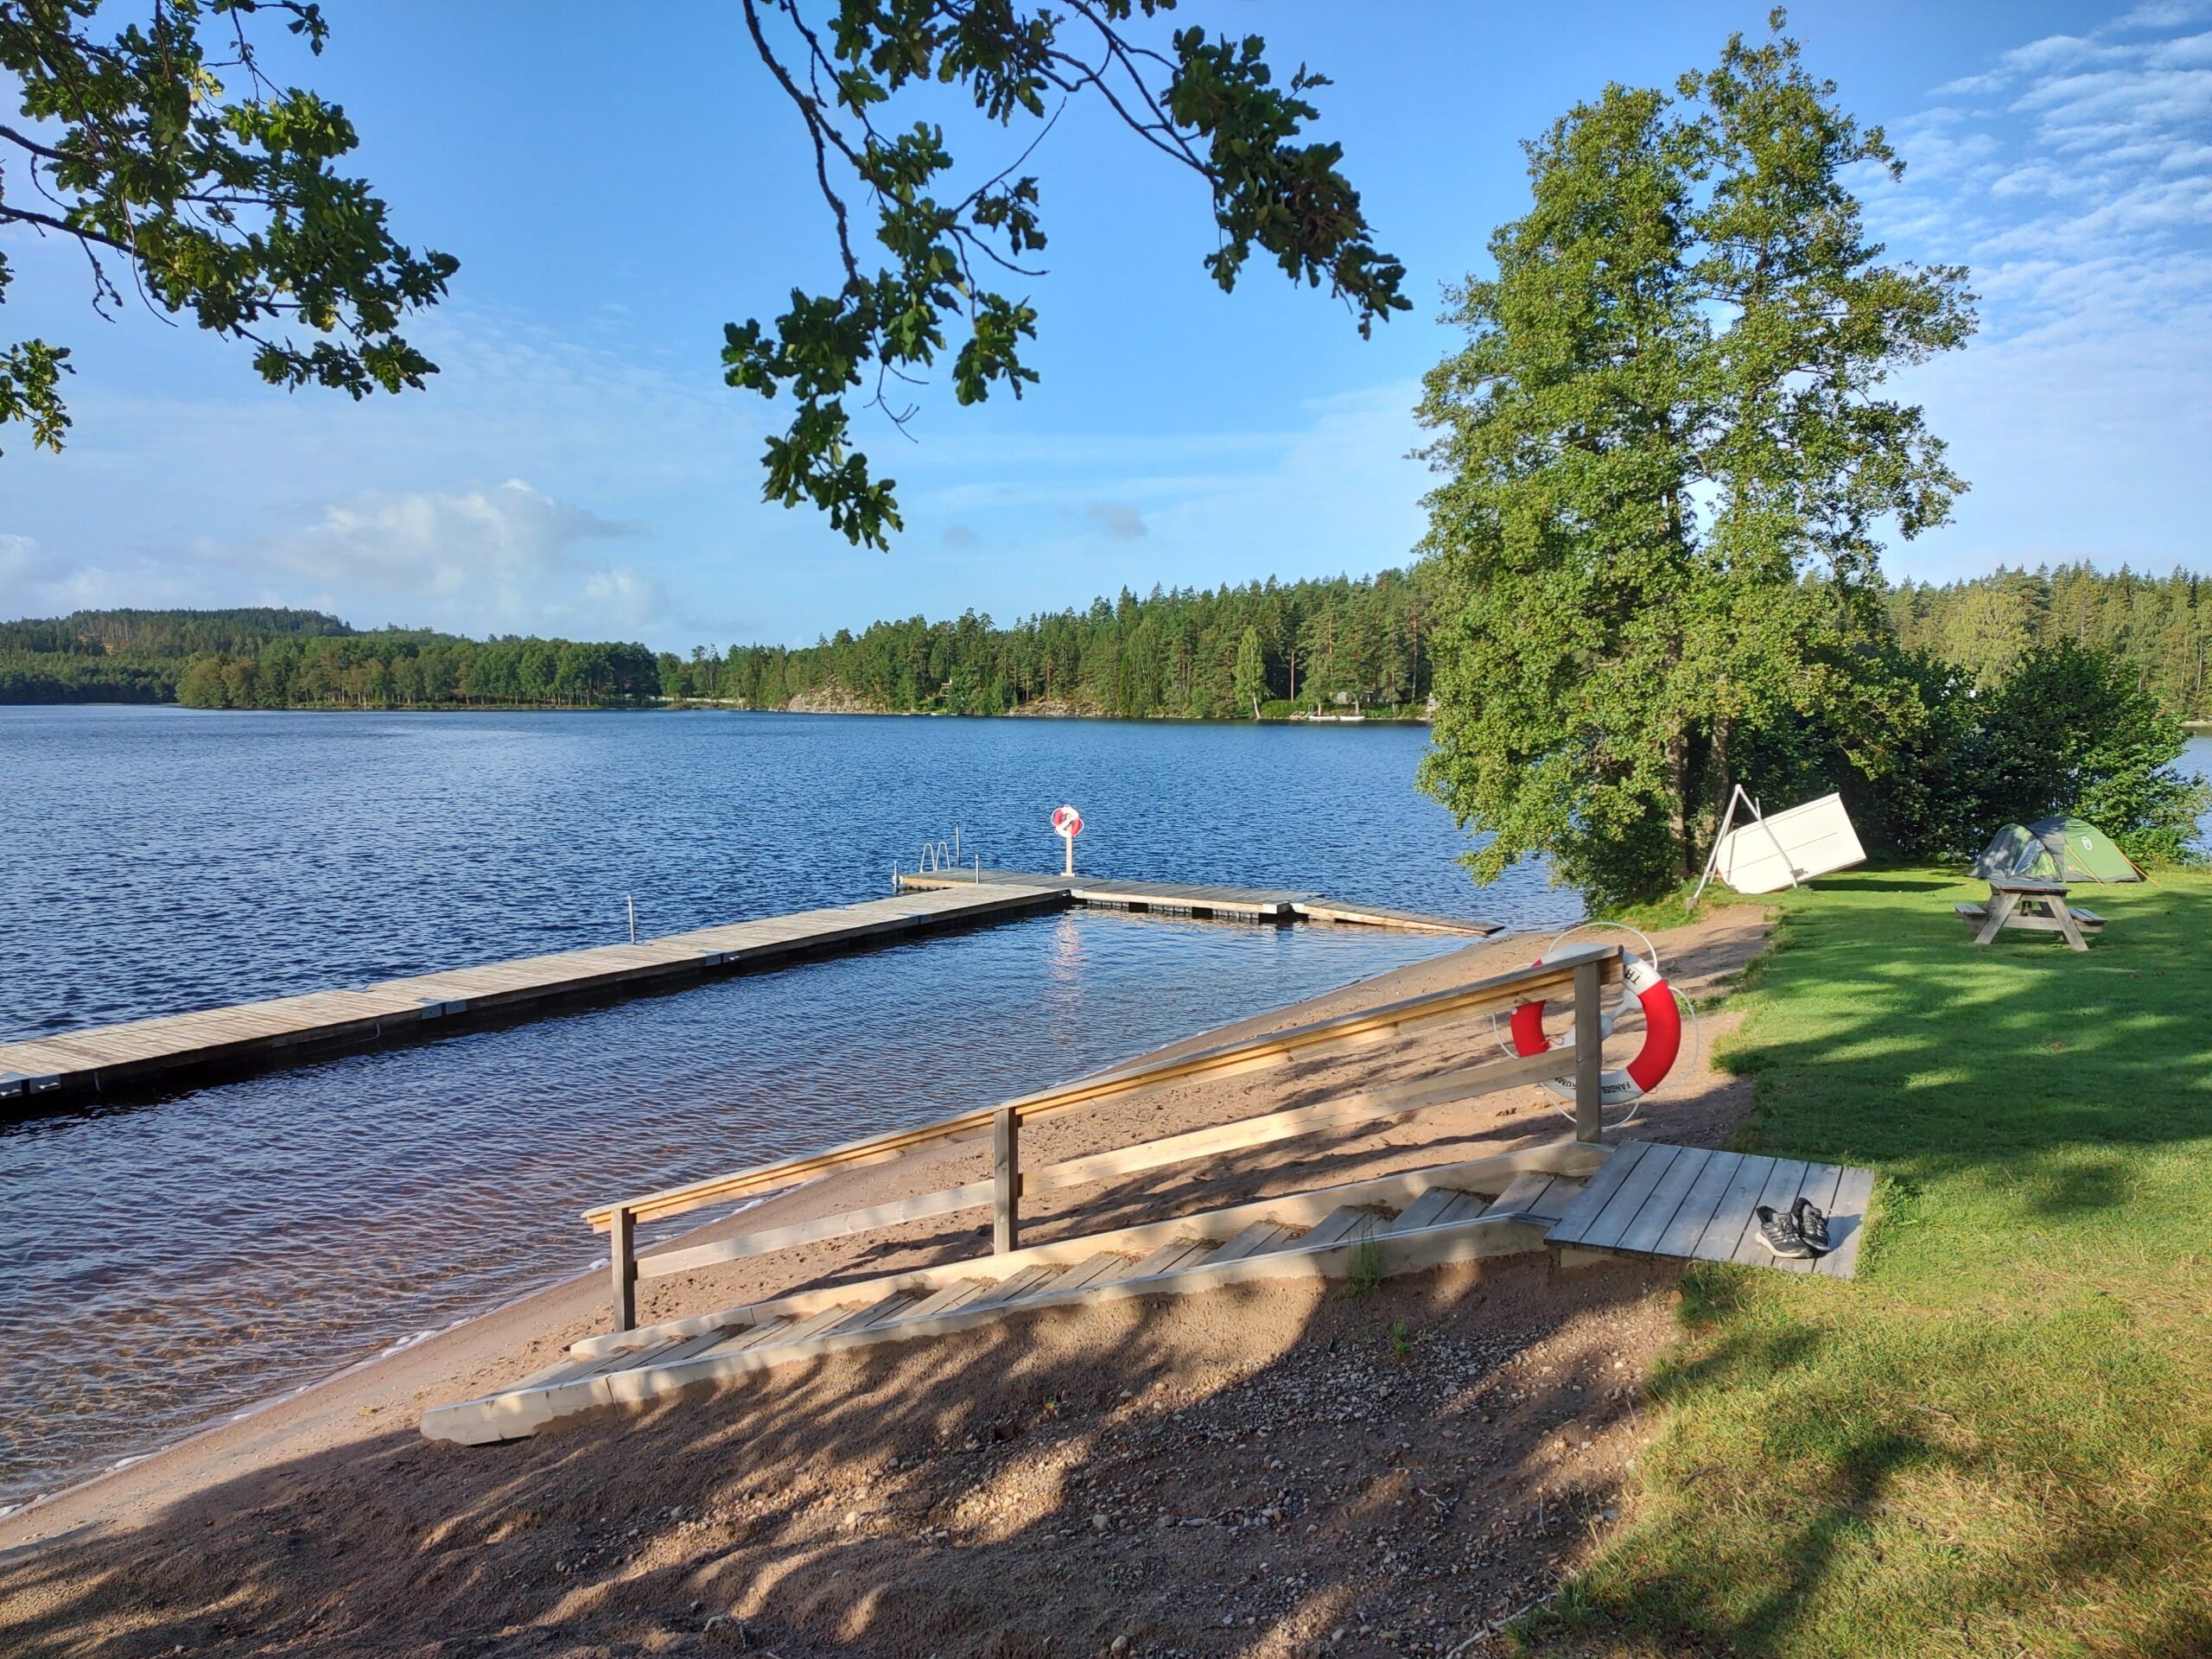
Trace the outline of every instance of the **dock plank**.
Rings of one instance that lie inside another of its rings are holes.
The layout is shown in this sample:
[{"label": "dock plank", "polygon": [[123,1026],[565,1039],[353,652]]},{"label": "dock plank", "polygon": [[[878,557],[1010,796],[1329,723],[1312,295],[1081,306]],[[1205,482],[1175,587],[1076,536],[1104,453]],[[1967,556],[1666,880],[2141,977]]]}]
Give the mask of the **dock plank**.
[{"label": "dock plank", "polygon": [[1751,1209],[1732,1260],[1744,1265],[1770,1265],[1778,1261],[1762,1241],[1757,1211],[1760,1206],[1785,1211],[1794,1199],[1808,1170],[1803,1160],[1777,1160],[1763,1189]]},{"label": "dock plank", "polygon": [[1675,1162],[1689,1149],[1664,1143],[1654,1143],[1600,1211],[1586,1224],[1580,1241],[1586,1248],[1613,1248]]},{"label": "dock plank", "polygon": [[1715,1208],[1713,1218],[1689,1255],[1697,1259],[1721,1262],[1732,1260],[1748,1220],[1776,1161],[1770,1156],[1745,1156]]},{"label": "dock plank", "polygon": [[1831,1250],[1814,1264],[1816,1274],[1825,1276],[1848,1278],[1854,1275],[1874,1184],[1874,1172],[1862,1167],[1846,1167],[1830,1211]]},{"label": "dock plank", "polygon": [[1641,1254],[1650,1253],[1696,1182],[1715,1154],[1705,1148],[1682,1148],[1637,1212],[1619,1232],[1614,1248]]},{"label": "dock plank", "polygon": [[[1846,1172],[1840,1166],[1808,1164],[1796,1196],[1803,1198],[1826,1213],[1833,1212],[1839,1182]],[[1783,1270],[1802,1274],[1812,1274],[1820,1257],[1805,1258],[1777,1258],[1773,1264]],[[1831,1230],[1831,1255],[1835,1236]]]},{"label": "dock plank", "polygon": [[1553,1243],[1579,1244],[1585,1232],[1649,1148],[1650,1142],[1629,1141],[1616,1148],[1586,1185],[1582,1195],[1554,1226],[1549,1236]]},{"label": "dock plank", "polygon": [[1652,1253],[1689,1257],[1693,1254],[1744,1160],[1738,1152],[1718,1152],[1707,1158],[1666,1229],[1649,1247]]}]

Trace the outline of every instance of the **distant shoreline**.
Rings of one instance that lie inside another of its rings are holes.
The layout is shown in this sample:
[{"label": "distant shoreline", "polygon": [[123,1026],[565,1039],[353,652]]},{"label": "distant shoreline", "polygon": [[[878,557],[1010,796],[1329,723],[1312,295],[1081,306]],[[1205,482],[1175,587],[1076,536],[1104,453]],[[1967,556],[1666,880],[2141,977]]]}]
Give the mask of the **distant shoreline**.
[{"label": "distant shoreline", "polygon": [[858,707],[822,708],[791,707],[754,709],[739,701],[696,698],[650,698],[591,703],[431,703],[354,706],[299,703],[271,708],[201,708],[172,700],[86,699],[0,702],[0,709],[137,708],[180,709],[211,715],[296,713],[335,716],[398,714],[454,715],[496,713],[607,714],[626,712],[705,712],[836,717],[1073,721],[1186,725],[1310,724],[1358,726],[1429,726],[1433,721],[1426,715],[1266,714],[1259,716],[1219,719],[1171,715],[1121,715],[1062,709],[1018,708],[999,714],[966,714],[947,709],[898,709]]}]

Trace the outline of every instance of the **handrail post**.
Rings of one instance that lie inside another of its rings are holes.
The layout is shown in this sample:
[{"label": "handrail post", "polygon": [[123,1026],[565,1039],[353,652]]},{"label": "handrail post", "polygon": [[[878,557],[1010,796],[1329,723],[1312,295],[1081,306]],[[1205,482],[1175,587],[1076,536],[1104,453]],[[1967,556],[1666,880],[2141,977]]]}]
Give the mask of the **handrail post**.
[{"label": "handrail post", "polygon": [[995,1116],[993,1141],[994,1217],[993,1243],[994,1254],[1010,1254],[1019,1248],[1019,1201],[1022,1187],[1019,1166],[1019,1118],[1013,1108],[1001,1108]]},{"label": "handrail post", "polygon": [[634,1251],[635,1212],[626,1205],[617,1205],[612,1214],[609,1230],[613,1294],[613,1329],[616,1334],[633,1329],[636,1323],[635,1295],[638,1275]]},{"label": "handrail post", "polygon": [[1595,1144],[1601,1140],[1603,1052],[1600,961],[1595,958],[1576,964],[1573,980],[1575,1052],[1575,1140]]}]

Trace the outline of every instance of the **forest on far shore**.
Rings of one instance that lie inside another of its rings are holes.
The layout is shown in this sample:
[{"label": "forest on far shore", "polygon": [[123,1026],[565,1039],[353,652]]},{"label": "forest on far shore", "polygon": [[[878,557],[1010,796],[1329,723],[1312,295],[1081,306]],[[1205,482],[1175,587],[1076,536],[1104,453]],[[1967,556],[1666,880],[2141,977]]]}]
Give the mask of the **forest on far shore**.
[{"label": "forest on far shore", "polygon": [[[1437,600],[1422,567],[1363,577],[1134,594],[1001,626],[973,610],[954,619],[880,621],[798,648],[752,645],[656,654],[640,644],[505,636],[478,640],[423,629],[358,630],[328,613],[285,609],[82,611],[63,618],[0,623],[0,703],[180,702],[196,707],[360,709],[632,706],[661,700],[707,701],[764,709],[791,708],[999,714],[1027,710],[1104,716],[1226,719],[1355,707],[1370,714],[1419,715],[1430,691]],[[1904,582],[1887,591],[1887,609],[1899,644],[1995,685],[2029,650],[2064,638],[2119,656],[2172,716],[2212,718],[2212,581],[2182,570],[2159,578],[2073,564],[1935,585]]]}]

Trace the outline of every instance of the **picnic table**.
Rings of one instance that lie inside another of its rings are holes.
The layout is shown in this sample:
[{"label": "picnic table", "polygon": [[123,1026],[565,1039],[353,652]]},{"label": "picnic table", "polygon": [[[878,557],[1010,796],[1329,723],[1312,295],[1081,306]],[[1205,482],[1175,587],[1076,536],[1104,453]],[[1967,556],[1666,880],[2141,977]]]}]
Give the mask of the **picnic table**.
[{"label": "picnic table", "polygon": [[2005,928],[2060,933],[2072,950],[2084,952],[2088,948],[2083,933],[2101,931],[2105,919],[2089,910],[2068,906],[2068,885],[2056,880],[2026,876],[2001,876],[1990,879],[1991,899],[1986,906],[1962,902],[1954,906],[1960,918],[1979,927],[1974,944],[1987,945]]}]

